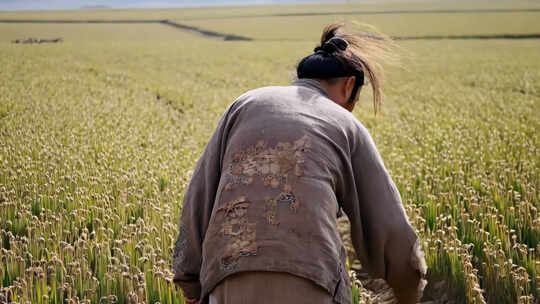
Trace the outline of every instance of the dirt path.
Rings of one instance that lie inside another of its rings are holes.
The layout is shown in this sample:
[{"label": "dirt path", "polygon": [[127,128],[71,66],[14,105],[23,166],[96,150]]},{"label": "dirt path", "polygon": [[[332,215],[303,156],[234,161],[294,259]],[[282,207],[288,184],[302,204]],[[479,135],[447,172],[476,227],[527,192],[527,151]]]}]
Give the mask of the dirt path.
[{"label": "dirt path", "polygon": [[[0,23],[23,23],[46,24],[160,24],[201,35],[205,37],[227,41],[252,41],[256,40],[263,41],[309,41],[298,39],[258,39],[234,34],[222,33],[168,20],[37,20],[15,19],[0,19]],[[440,35],[418,36],[396,36],[391,38],[395,40],[434,40],[473,39],[477,40],[492,39],[507,39],[511,40],[532,39],[540,39],[540,33],[533,33],[531,34],[500,34],[478,35]]]},{"label": "dirt path", "polygon": [[201,35],[208,38],[213,38],[228,41],[249,41],[254,40],[251,38],[233,34],[223,33],[212,31],[168,20],[33,20],[19,19],[21,20],[13,19],[0,19],[0,23],[21,23],[44,24],[160,24]]}]

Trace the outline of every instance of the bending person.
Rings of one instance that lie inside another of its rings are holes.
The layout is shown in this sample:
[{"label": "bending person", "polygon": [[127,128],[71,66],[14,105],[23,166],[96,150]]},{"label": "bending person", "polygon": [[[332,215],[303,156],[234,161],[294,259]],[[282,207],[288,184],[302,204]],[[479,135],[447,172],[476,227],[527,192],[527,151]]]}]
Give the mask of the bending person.
[{"label": "bending person", "polygon": [[362,265],[373,277],[386,279],[400,303],[416,303],[422,293],[426,268],[418,237],[409,222],[398,191],[387,171],[368,131],[351,113],[357,102],[362,87],[369,81],[373,90],[375,112],[382,101],[381,66],[376,60],[388,56],[387,38],[381,36],[349,34],[341,24],[330,24],[323,32],[320,45],[313,53],[301,60],[297,68],[298,80],[289,86],[262,87],[243,94],[226,110],[198,162],[184,197],[179,233],[174,253],[174,282],[181,286],[188,303],[233,304],[246,303],[352,303],[351,285],[346,266],[347,254],[337,229],[337,219],[344,211],[350,220],[352,244]]}]

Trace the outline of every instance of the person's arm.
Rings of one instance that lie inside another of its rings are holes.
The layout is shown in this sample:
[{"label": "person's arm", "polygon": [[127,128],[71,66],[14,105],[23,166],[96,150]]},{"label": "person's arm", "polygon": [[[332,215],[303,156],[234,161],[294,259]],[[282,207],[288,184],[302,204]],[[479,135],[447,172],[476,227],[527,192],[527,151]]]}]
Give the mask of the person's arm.
[{"label": "person's arm", "polygon": [[195,303],[200,299],[201,287],[199,279],[202,260],[202,246],[212,211],[221,175],[221,166],[230,120],[231,105],[228,110],[224,113],[196,165],[194,172],[187,189],[184,194],[179,229],[179,234],[175,244],[173,260],[173,282],[181,287],[184,297]]},{"label": "person's arm", "polygon": [[363,266],[372,276],[385,279],[392,288],[397,299],[401,304],[417,303],[426,283],[424,276],[427,269],[420,245],[418,237],[410,223],[403,207],[400,195],[396,187],[388,173],[369,133],[360,123],[355,136],[354,144],[350,152],[352,176],[343,176],[352,182],[345,183],[347,188],[342,190],[343,208],[348,216],[351,223],[351,239],[356,252]]}]

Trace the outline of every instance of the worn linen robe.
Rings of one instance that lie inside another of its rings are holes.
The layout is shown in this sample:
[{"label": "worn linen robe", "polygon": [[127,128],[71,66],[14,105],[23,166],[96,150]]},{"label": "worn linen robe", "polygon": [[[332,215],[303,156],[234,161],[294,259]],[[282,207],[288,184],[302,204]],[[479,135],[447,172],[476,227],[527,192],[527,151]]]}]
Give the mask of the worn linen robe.
[{"label": "worn linen robe", "polygon": [[420,280],[426,270],[417,235],[409,223],[398,192],[388,173],[368,131],[352,114],[329,99],[326,91],[317,80],[301,79],[288,86],[275,86],[256,89],[243,94],[226,110],[197,164],[183,201],[180,229],[174,252],[173,266],[175,283],[179,284],[186,297],[204,299],[221,280],[234,273],[248,271],[268,271],[285,272],[309,279],[332,295],[336,303],[352,303],[349,277],[346,268],[346,251],[338,232],[336,221],[343,210],[350,220],[352,244],[363,266],[374,277],[386,279],[396,293],[410,293],[411,289],[421,292],[426,281]]}]

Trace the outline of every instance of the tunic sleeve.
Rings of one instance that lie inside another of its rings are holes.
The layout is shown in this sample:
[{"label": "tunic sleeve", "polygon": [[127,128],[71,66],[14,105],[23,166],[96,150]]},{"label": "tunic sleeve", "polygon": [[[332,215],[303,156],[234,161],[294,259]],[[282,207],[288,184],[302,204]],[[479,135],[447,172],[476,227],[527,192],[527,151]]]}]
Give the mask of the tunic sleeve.
[{"label": "tunic sleeve", "polygon": [[220,179],[222,159],[224,153],[232,104],[221,118],[216,128],[197,163],[194,172],[184,196],[179,227],[179,234],[175,244],[173,260],[173,282],[181,287],[185,297],[200,299],[201,287],[199,278],[202,260],[202,245],[211,215]]},{"label": "tunic sleeve", "polygon": [[399,192],[388,173],[369,133],[359,122],[351,149],[351,176],[344,176],[350,180],[343,183],[348,188],[341,190],[344,203],[343,207],[351,223],[351,239],[356,252],[363,266],[373,277],[385,279],[393,289],[399,303],[416,303],[423,291],[426,281],[423,279],[427,269],[417,234],[412,227],[404,210]]}]

